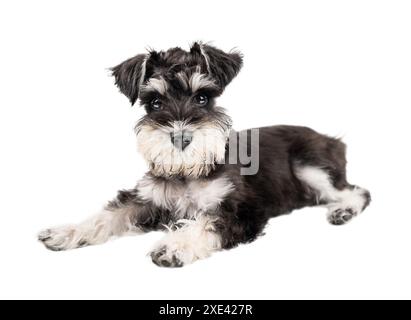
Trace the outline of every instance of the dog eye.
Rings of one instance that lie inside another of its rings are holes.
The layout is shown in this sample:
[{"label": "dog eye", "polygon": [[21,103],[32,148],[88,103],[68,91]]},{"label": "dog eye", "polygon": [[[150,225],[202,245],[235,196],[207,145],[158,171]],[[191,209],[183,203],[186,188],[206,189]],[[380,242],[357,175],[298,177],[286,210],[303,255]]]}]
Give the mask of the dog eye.
[{"label": "dog eye", "polygon": [[158,98],[156,98],[152,100],[151,99],[150,106],[153,110],[160,110],[162,106],[162,103],[160,99]]},{"label": "dog eye", "polygon": [[207,96],[203,94],[199,94],[194,97],[194,101],[197,105],[202,107],[207,105],[207,104],[209,100]]}]

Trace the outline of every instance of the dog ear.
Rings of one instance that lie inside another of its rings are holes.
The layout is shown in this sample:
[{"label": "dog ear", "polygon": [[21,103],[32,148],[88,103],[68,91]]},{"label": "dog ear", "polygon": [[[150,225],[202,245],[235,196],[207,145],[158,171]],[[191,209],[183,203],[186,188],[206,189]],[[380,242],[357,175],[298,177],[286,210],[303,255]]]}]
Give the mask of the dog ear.
[{"label": "dog ear", "polygon": [[231,51],[227,53],[219,49],[212,46],[199,43],[195,42],[191,48],[191,53],[201,54],[204,60],[209,74],[216,79],[223,88],[229,84],[239,72],[243,64],[243,56],[240,52],[236,51]]},{"label": "dog ear", "polygon": [[140,54],[136,56],[127,60],[116,66],[111,69],[112,74],[115,78],[115,83],[123,94],[129,99],[132,105],[134,105],[139,95],[140,86],[144,83],[146,76],[146,64],[150,54]]}]

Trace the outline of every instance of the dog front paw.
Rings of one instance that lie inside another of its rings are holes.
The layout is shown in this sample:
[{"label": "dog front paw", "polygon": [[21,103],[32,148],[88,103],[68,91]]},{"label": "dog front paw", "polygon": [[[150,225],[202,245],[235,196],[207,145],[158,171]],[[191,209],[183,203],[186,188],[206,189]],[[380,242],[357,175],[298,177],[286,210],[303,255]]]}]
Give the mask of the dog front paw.
[{"label": "dog front paw", "polygon": [[184,263],[181,258],[182,253],[180,252],[171,250],[170,248],[165,245],[153,250],[150,254],[151,258],[154,264],[161,267],[167,267],[176,268],[181,267],[185,264]]},{"label": "dog front paw", "polygon": [[59,251],[72,249],[82,247],[87,245],[87,242],[79,237],[78,236],[74,227],[70,226],[61,227],[48,229],[41,231],[38,235],[38,240],[44,244],[47,249],[54,251]]}]

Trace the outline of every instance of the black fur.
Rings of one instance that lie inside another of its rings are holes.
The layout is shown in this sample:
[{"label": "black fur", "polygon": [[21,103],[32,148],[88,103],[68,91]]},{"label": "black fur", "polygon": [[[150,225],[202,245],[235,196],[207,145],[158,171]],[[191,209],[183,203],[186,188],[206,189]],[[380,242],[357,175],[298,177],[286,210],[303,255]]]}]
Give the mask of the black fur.
[{"label": "black fur", "polygon": [[112,68],[112,74],[115,78],[115,83],[123,94],[128,97],[132,105],[136,102],[139,94],[139,85],[140,79],[142,75],[142,66],[147,56],[143,54],[140,54],[136,56],[125,61],[117,66]]}]

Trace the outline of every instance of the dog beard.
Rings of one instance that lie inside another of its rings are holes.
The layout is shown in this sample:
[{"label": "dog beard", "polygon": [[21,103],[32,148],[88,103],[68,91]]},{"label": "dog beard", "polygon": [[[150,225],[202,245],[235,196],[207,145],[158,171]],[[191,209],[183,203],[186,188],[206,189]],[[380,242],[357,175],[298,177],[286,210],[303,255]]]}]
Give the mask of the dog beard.
[{"label": "dog beard", "polygon": [[[198,178],[207,175],[215,168],[216,164],[223,162],[225,158],[226,146],[231,127],[231,120],[226,114],[215,120],[191,124],[181,121],[175,121],[171,122],[167,125],[160,125],[149,119],[144,119],[137,124],[136,128],[138,149],[150,166],[150,172],[156,176],[168,177],[178,176]],[[170,136],[171,133],[182,132],[183,130],[192,132],[192,142],[184,149],[176,148],[171,141]]]}]

